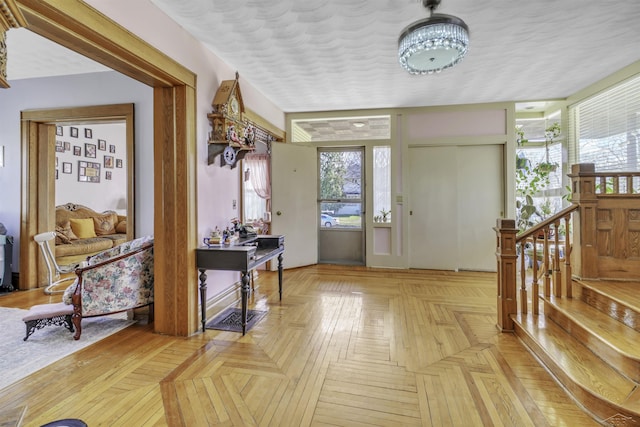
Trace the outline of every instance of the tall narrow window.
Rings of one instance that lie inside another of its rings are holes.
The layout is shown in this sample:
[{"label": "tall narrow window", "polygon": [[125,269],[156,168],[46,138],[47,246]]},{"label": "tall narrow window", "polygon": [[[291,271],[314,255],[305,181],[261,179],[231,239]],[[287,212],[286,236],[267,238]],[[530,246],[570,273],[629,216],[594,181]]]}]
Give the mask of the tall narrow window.
[{"label": "tall narrow window", "polygon": [[374,215],[373,213],[374,222],[382,223],[391,221],[391,150],[390,146],[377,146],[373,148],[373,205]]},{"label": "tall narrow window", "polygon": [[256,221],[265,217],[265,212],[269,212],[271,203],[270,159],[268,154],[248,154],[244,160],[244,222],[251,222]]}]

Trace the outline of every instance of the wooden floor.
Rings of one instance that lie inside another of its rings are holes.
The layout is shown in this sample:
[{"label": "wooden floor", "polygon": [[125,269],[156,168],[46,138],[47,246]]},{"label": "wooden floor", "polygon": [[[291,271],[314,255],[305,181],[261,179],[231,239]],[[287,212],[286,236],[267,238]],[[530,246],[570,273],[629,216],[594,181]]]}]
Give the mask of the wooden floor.
[{"label": "wooden floor", "polygon": [[[24,426],[37,426],[59,418],[80,418],[92,426],[309,426],[586,426],[599,425],[568,399],[565,393],[512,334],[499,334],[496,329],[496,274],[485,273],[385,270],[321,265],[285,271],[283,301],[277,299],[277,275],[261,271],[250,305],[269,312],[245,337],[235,333],[209,330],[186,339],[153,334],[151,325],[137,324],[72,355],[0,391],[0,411],[27,404]],[[13,293],[0,298],[0,305],[27,308],[33,304],[59,300],[59,296],[48,297],[39,290]]]}]

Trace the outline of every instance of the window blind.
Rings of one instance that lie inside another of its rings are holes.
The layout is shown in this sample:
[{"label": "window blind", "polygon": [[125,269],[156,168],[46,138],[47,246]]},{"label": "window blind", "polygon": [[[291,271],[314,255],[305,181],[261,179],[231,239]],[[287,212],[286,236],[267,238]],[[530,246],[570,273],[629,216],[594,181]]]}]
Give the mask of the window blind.
[{"label": "window blind", "polygon": [[569,159],[570,163],[594,163],[597,171],[640,171],[639,154],[640,146],[640,76],[637,76],[590,98],[575,104],[569,108]]}]

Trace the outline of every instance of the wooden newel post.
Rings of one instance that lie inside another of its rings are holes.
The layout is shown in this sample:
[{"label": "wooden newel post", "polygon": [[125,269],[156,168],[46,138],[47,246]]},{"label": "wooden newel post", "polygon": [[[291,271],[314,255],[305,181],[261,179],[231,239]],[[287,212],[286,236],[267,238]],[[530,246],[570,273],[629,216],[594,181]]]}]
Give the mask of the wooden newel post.
[{"label": "wooden newel post", "polygon": [[510,315],[517,313],[517,296],[516,292],[517,270],[517,260],[516,237],[518,230],[515,225],[515,220],[501,218],[497,220],[495,229],[497,237],[496,258],[497,256],[497,327],[503,332],[514,330],[513,322]]},{"label": "wooden newel post", "polygon": [[597,202],[595,175],[595,165],[590,163],[572,165],[572,170],[570,176],[572,183],[572,202],[578,204],[579,208],[573,215],[573,247],[571,251],[571,263],[573,267],[573,272],[578,276],[584,278],[598,278],[596,218]]}]

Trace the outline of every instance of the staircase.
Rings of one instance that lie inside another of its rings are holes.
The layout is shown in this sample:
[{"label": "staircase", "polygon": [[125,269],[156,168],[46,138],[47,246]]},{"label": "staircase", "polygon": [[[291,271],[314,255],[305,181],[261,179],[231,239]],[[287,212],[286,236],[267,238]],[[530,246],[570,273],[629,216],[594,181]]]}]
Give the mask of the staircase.
[{"label": "staircase", "polygon": [[640,282],[606,281],[583,281],[573,280],[573,298],[544,297],[540,294],[541,308],[539,314],[522,314],[512,315],[515,333],[540,360],[565,388],[572,397],[597,419],[605,425],[620,426],[640,425],[640,291]]}]

